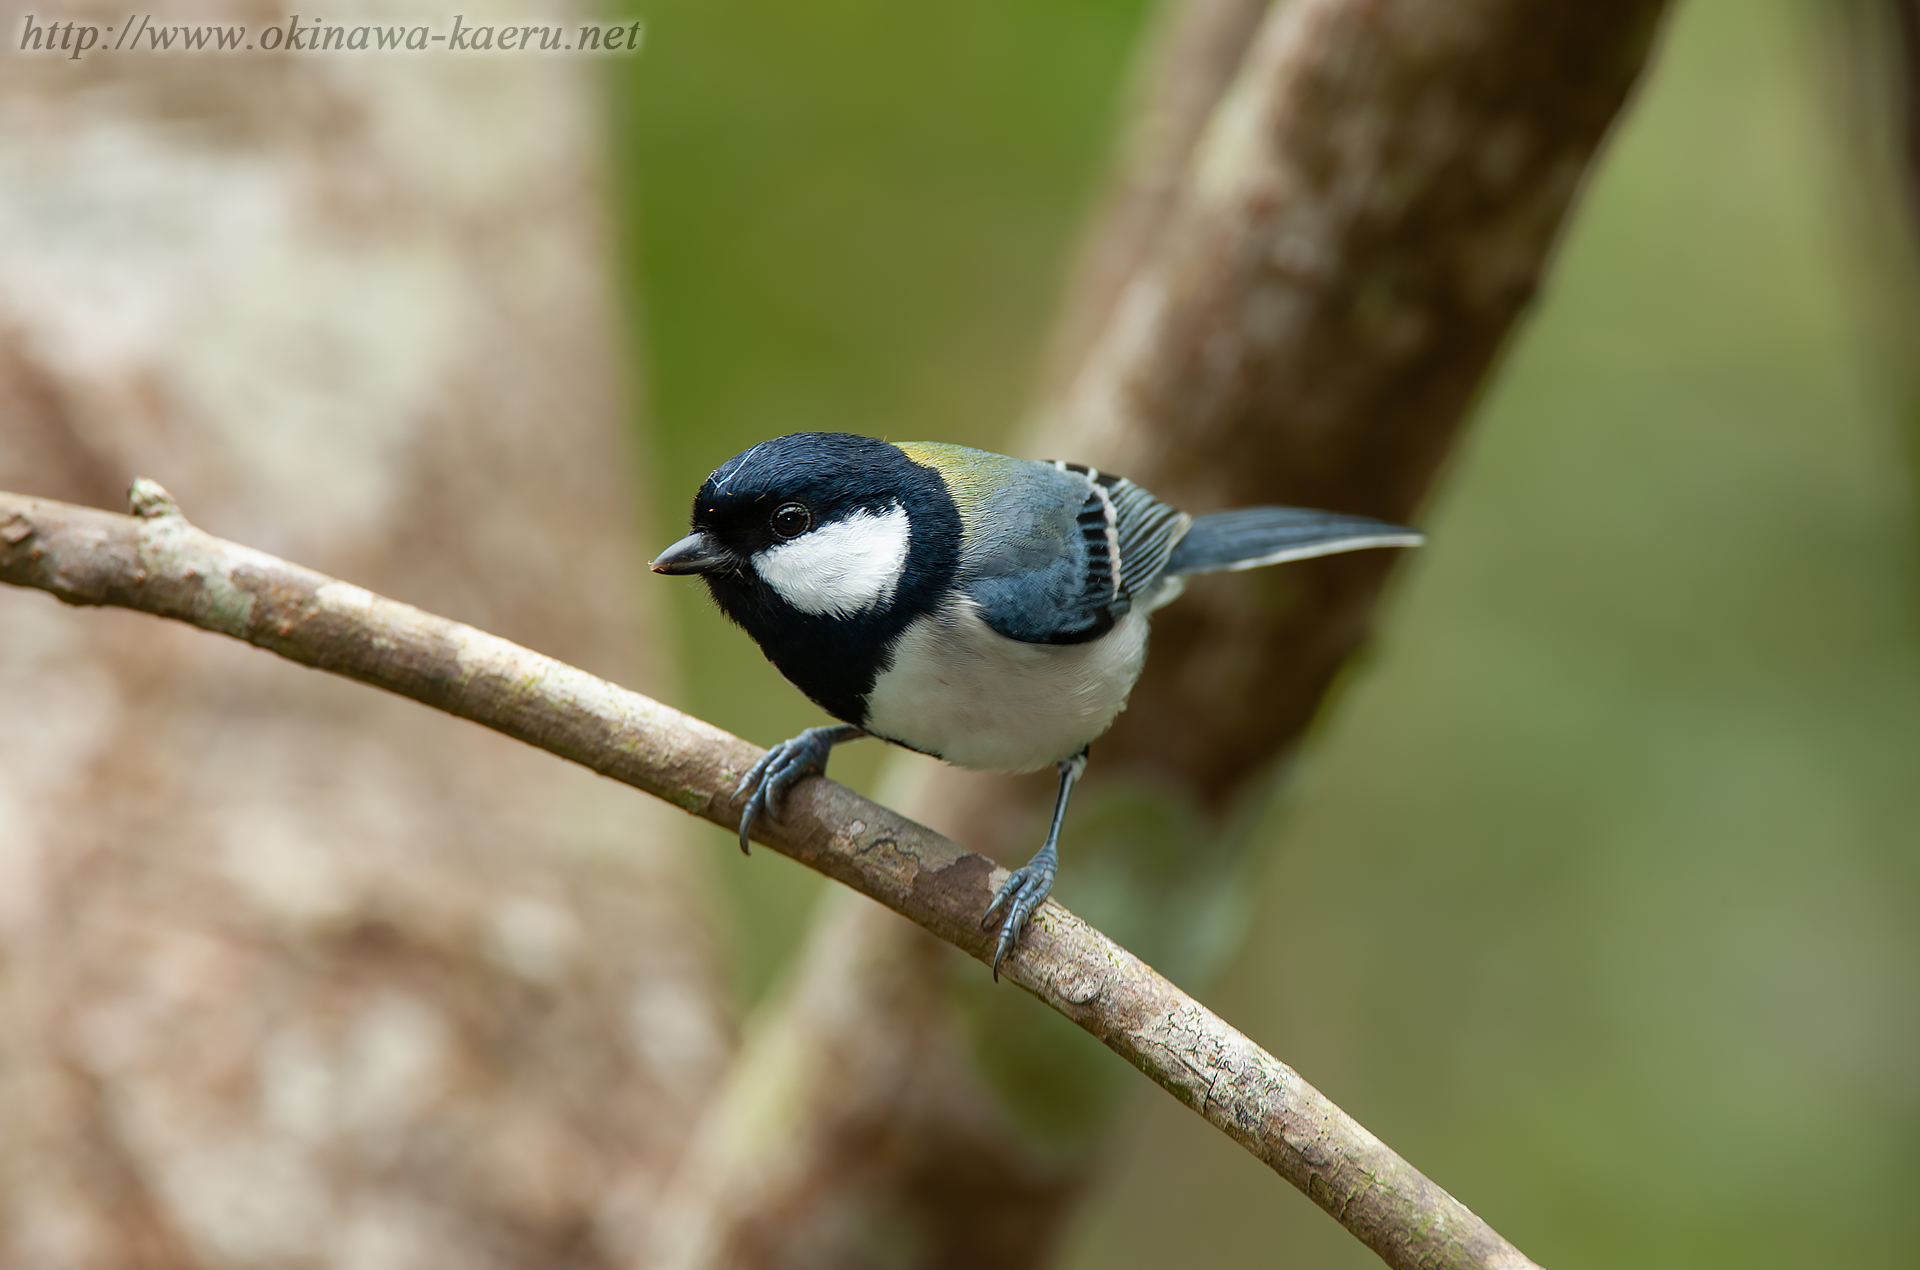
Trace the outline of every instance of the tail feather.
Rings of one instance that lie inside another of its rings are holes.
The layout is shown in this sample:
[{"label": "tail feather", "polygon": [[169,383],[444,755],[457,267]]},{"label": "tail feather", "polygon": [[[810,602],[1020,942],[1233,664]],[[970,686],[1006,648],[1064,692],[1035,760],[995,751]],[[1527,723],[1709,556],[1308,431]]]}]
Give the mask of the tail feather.
[{"label": "tail feather", "polygon": [[1298,508],[1272,506],[1240,509],[1196,518],[1172,552],[1164,573],[1175,575],[1238,570],[1375,547],[1409,547],[1421,545],[1425,536],[1415,530],[1366,517]]}]

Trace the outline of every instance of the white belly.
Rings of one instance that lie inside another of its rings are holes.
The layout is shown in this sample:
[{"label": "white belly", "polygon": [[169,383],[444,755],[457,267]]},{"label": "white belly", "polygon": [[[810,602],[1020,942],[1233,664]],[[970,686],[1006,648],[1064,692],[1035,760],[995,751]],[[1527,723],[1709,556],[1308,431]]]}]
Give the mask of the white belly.
[{"label": "white belly", "polygon": [[1108,729],[1123,707],[1144,663],[1148,622],[1144,606],[1126,614],[1104,637],[1080,645],[1029,644],[1003,637],[984,624],[971,601],[955,600],[940,616],[918,620],[893,643],[891,667],[879,677],[868,699],[867,731],[965,767],[1008,772],[1033,771],[1073,755]]}]

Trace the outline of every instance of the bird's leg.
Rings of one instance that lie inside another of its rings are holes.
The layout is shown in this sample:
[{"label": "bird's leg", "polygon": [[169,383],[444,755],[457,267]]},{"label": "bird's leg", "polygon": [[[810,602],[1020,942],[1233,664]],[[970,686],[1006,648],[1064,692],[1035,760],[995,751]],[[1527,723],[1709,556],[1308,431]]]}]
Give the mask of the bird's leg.
[{"label": "bird's leg", "polygon": [[1014,946],[1033,912],[1050,893],[1057,871],[1057,842],[1073,788],[1086,768],[1087,750],[1081,752],[1059,763],[1060,783],[1050,828],[1043,846],[1025,866],[1013,872],[999,890],[983,916],[981,927],[988,927],[1004,907],[1005,913],[992,966],[995,981],[1002,960]]},{"label": "bird's leg", "polygon": [[747,800],[739,826],[739,841],[743,853],[749,853],[749,837],[754,824],[763,813],[777,819],[780,814],[780,804],[791,787],[806,776],[823,775],[831,748],[839,743],[868,735],[858,727],[845,724],[807,729],[797,736],[770,748],[742,778],[732,795],[731,801]]}]

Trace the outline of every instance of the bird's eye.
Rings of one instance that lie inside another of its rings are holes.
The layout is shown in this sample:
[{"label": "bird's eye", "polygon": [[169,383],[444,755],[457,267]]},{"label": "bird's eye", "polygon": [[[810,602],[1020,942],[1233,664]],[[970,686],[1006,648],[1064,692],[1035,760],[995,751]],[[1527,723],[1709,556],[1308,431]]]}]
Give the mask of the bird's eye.
[{"label": "bird's eye", "polygon": [[788,503],[778,508],[773,514],[770,524],[774,533],[784,539],[790,539],[804,533],[811,525],[811,514],[805,506],[799,503]]}]

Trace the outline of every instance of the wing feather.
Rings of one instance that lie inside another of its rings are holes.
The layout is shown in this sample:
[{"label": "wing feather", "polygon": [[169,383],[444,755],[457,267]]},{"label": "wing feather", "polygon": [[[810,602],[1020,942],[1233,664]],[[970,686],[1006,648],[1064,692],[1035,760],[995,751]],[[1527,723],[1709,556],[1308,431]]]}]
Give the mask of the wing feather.
[{"label": "wing feather", "polygon": [[1173,553],[1167,572],[1178,575],[1239,570],[1369,548],[1419,546],[1425,538],[1416,530],[1363,516],[1283,506],[1243,508],[1199,517]]},{"label": "wing feather", "polygon": [[1033,462],[943,445],[903,442],[903,451],[940,472],[961,514],[965,537],[955,585],[977,604],[982,619],[999,634],[1027,643],[1074,644],[1100,638],[1157,586],[1190,519],[1131,482],[1078,464]]},{"label": "wing feather", "polygon": [[1160,579],[1174,550],[1191,523],[1191,516],[1166,504],[1131,481],[1082,465],[1062,463],[1055,465],[1088,478],[1099,495],[1119,568],[1107,581],[1116,597],[1130,600],[1147,592]]}]

